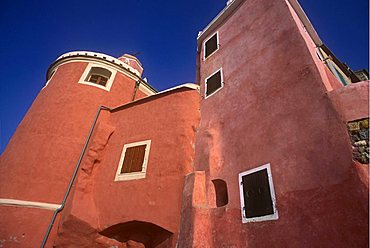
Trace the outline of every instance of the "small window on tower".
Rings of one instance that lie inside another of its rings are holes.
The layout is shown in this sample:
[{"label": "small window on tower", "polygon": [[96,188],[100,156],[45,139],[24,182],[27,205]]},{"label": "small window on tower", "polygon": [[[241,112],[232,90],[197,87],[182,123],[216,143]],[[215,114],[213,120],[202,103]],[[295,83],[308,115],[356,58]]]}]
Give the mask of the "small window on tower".
[{"label": "small window on tower", "polygon": [[240,196],[241,203],[242,221],[243,223],[259,221],[273,220],[278,219],[278,213],[276,207],[276,202],[271,173],[270,164],[266,164],[257,168],[243,172],[239,174]]},{"label": "small window on tower", "polygon": [[117,70],[110,66],[96,62],[90,62],[86,67],[78,82],[80,84],[82,84],[96,87],[104,90],[109,91],[113,83]]},{"label": "small window on tower", "polygon": [[104,68],[98,67],[92,67],[85,81],[97,84],[105,87],[108,81],[112,74],[113,73]]},{"label": "small window on tower", "polygon": [[205,80],[205,98],[206,98],[212,95],[222,88],[224,83],[223,84],[223,80],[222,69],[220,69],[214,73]]},{"label": "small window on tower", "polygon": [[217,32],[207,40],[204,43],[204,59],[208,58],[210,56],[217,51],[219,47],[218,40],[218,32]]},{"label": "small window on tower", "polygon": [[148,159],[151,141],[147,140],[148,141],[137,142],[124,145],[115,178],[115,181],[123,181],[128,180],[145,178]]}]

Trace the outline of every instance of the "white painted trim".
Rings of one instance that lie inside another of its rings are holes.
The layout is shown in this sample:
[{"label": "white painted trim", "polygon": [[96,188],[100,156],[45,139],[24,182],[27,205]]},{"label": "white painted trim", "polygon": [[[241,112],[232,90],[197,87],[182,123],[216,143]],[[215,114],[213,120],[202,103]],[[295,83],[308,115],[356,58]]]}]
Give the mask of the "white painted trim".
[{"label": "white painted trim", "polygon": [[239,6],[239,4],[243,2],[245,0],[233,0],[232,2],[228,1],[228,2],[224,9],[207,25],[203,30],[198,33],[198,37],[197,38],[198,42],[202,40],[204,35],[206,36],[212,29],[215,25],[216,26],[228,17],[232,12],[234,10]]},{"label": "white painted trim", "polygon": [[100,53],[95,52],[83,51],[75,51],[71,52],[63,54],[59,57],[58,57],[56,61],[69,57],[74,56],[89,56],[98,58],[103,59],[107,61],[112,62],[123,67],[128,70],[139,76],[140,74],[138,71],[129,65],[118,59],[108,55]]},{"label": "white painted trim", "polygon": [[124,55],[119,58],[124,58],[128,60],[129,60],[129,64],[130,62],[130,60],[135,61],[143,71],[144,69],[142,66],[141,62],[135,57],[131,55],[126,54],[126,56]]},{"label": "white painted trim", "polygon": [[[234,0],[230,2],[226,6],[202,31],[201,30],[198,34],[197,40],[198,44],[197,48],[200,49],[200,42],[211,32],[225,20],[226,20],[228,16],[232,14],[235,9],[242,3],[245,1],[243,0]],[[300,5],[297,0],[285,0],[289,3],[296,13],[306,29],[309,35],[317,46],[321,46],[323,43],[317,33],[304,11]]]},{"label": "white painted trim", "polygon": [[[276,207],[276,198],[274,188],[271,171],[270,164],[270,163],[263,165],[247,171],[239,173],[239,186],[241,209],[242,221],[243,223],[254,222],[264,221],[271,220],[276,220],[279,218],[278,213],[278,211]],[[244,205],[244,195],[242,183],[242,177],[244,176],[265,169],[267,169],[269,184],[270,191],[273,205],[273,214],[259,217],[250,218],[246,218],[245,214],[244,213],[245,206]]]},{"label": "white painted trim", "polygon": [[55,211],[57,209],[61,207],[61,205],[57,204],[44,203],[40,202],[27,201],[12,199],[0,199],[0,205],[10,206],[25,207],[32,208],[36,208]]},{"label": "white painted trim", "polygon": [[[61,65],[65,65],[65,64],[78,62],[89,63],[93,63],[98,64],[103,66],[100,67],[109,66],[109,63],[105,63],[104,61],[96,60],[92,60],[74,59],[68,59],[70,60],[66,60],[58,64],[55,68],[59,68]],[[124,75],[134,80],[138,80],[139,78],[140,77],[136,77],[132,75],[131,75],[125,71],[118,67],[113,67],[112,65],[112,69],[113,68],[119,72],[120,72]]]},{"label": "white painted trim", "polygon": [[[80,78],[78,82],[79,84],[83,84],[96,87],[107,91],[110,91],[112,85],[115,78],[115,76],[117,72],[114,68],[103,64],[90,62],[87,66],[84,72]],[[103,68],[108,70],[112,73],[107,82],[105,86],[104,86],[87,81],[87,78],[90,72],[93,67],[98,67]]]},{"label": "white painted trim", "polygon": [[144,97],[144,98],[137,99],[131,102],[123,104],[124,105],[119,105],[113,108],[114,109],[119,108],[124,106],[133,104],[133,103],[141,101],[142,99],[146,99],[150,97],[152,97],[163,94],[168,92],[173,91],[180,88],[186,88],[194,90],[197,90],[199,94],[200,89],[199,85],[198,85],[191,83],[186,83],[188,84],[184,84],[170,88],[166,90],[164,90],[152,95]]},{"label": "white painted trim", "polygon": [[[221,67],[205,79],[204,83],[205,87],[204,86],[205,90],[204,93],[205,99],[206,99],[213,95],[223,88],[224,87],[224,83],[222,67]],[[218,72],[220,71],[221,77],[221,87],[219,88],[214,92],[207,96],[207,80]]]},{"label": "white painted trim", "polygon": [[[68,56],[61,61],[57,61],[53,66],[49,68],[48,73],[53,70],[54,70],[60,66],[69,63],[79,62],[90,63],[94,63],[105,66],[109,66],[126,76],[136,81],[140,80],[142,78],[141,77],[134,74],[129,73],[129,70],[127,70],[120,65],[126,64],[125,63],[119,60],[121,64],[115,64],[108,61],[104,61],[99,59],[95,57],[81,57],[77,58],[73,57],[69,58]],[[148,85],[142,84],[145,88],[153,94],[157,93],[154,89],[150,88]]]},{"label": "white painted trim", "polygon": [[[213,34],[203,41],[203,59],[204,61],[210,57],[219,50],[219,32],[217,31],[213,33]],[[210,54],[207,58],[205,57],[206,49],[206,45],[207,41],[211,39],[214,35],[216,35],[217,41],[216,40],[217,44],[217,49]]]},{"label": "white painted trim", "polygon": [[[146,177],[147,164],[148,162],[150,148],[151,144],[151,140],[147,140],[145,141],[135,142],[133,143],[125,144],[122,150],[121,156],[118,167],[116,173],[114,181],[124,181],[137,179],[141,179]],[[125,155],[127,148],[138,146],[140,146],[141,145],[146,145],[145,153],[144,155],[144,159],[141,172],[124,173],[120,174],[123,164]]]},{"label": "white painted trim", "polygon": [[139,85],[139,90],[145,94],[149,96],[152,95],[156,94],[154,92],[150,90],[145,86],[141,83]]},{"label": "white painted trim", "polygon": [[161,91],[156,94],[157,95],[171,91],[181,88],[187,88],[197,90],[199,91],[200,88],[199,85],[194,84],[190,83],[185,83],[187,84],[184,84],[170,88],[166,90]]},{"label": "white painted trim", "polygon": [[50,82],[56,73],[58,68],[56,68],[52,73],[51,77],[49,78],[41,90],[42,90],[46,87],[47,87]]},{"label": "white painted trim", "polygon": [[304,11],[300,5],[297,0],[286,0],[294,10],[299,18],[303,24],[307,32],[311,38],[314,42],[316,46],[320,46],[324,44],[323,43],[317,33],[309,19]]}]

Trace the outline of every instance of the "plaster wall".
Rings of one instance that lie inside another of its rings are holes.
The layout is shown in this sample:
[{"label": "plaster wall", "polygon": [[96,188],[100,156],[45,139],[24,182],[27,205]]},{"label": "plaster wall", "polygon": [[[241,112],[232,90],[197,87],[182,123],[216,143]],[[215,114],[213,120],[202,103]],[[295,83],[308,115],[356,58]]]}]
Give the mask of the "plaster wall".
[{"label": "plaster wall", "polygon": [[[69,202],[69,206],[63,213],[63,219],[60,230],[62,234],[57,242],[62,248],[64,244],[81,245],[78,238],[74,239],[66,233],[71,233],[74,226],[84,223],[86,229],[90,228],[97,233],[117,224],[138,221],[152,223],[173,233],[170,241],[171,245],[166,247],[174,247],[177,240],[180,224],[180,216],[185,175],[193,171],[193,159],[194,153],[195,131],[199,122],[199,94],[197,90],[185,88],[180,88],[160,95],[149,97],[121,107],[109,114],[105,113],[100,119],[98,127],[83,163],[76,183],[77,187]],[[114,179],[121,155],[122,147],[126,144],[145,140],[151,140],[151,144],[145,179],[141,179],[115,182]],[[71,218],[75,224],[71,225]]]},{"label": "plaster wall", "polygon": [[296,24],[299,31],[306,44],[308,50],[320,74],[322,80],[321,80],[327,91],[332,91],[332,90],[344,87],[340,81],[332,74],[328,68],[324,63],[318,56],[317,51],[317,46],[312,39],[306,29],[306,28],[290,4],[288,0],[286,0],[286,3],[289,8],[289,10],[293,19]]},{"label": "plaster wall", "polygon": [[341,117],[344,122],[356,120],[364,118],[369,117],[369,81],[364,81],[358,83],[352,84],[346,87],[343,87],[334,91],[327,93]]},{"label": "plaster wall", "polygon": [[[6,206],[2,205],[0,208],[0,247],[12,248],[29,247],[39,247],[42,242],[43,236],[46,231],[53,213],[54,212],[46,210],[31,208],[27,208],[10,206]],[[56,228],[50,233],[50,240],[54,239],[56,235]],[[48,242],[46,247],[52,247],[52,242]],[[59,219],[57,217],[57,222]]]},{"label": "plaster wall", "polygon": [[52,203],[59,203],[61,200],[88,133],[90,127],[99,105],[114,106],[130,102],[133,94],[135,81],[117,72],[110,92],[94,87],[77,83],[88,63],[80,62],[62,64],[58,69],[48,85],[39,94],[17,129],[9,144],[0,159],[0,179],[2,186],[0,190],[0,197]]},{"label": "plaster wall", "polygon": [[[109,92],[96,87],[77,83],[87,66],[87,62],[69,62],[59,66],[48,85],[44,88],[40,92],[14,134],[0,159],[0,198],[56,204],[60,204],[62,200],[73,171],[77,162],[95,115],[100,105],[115,106],[131,101],[134,89],[135,81],[119,72],[117,72],[112,86]],[[41,240],[47,229],[47,225],[35,225],[29,223],[37,223],[40,216],[47,222],[51,219],[52,211],[42,211],[30,208],[25,210],[20,207],[8,206],[2,213],[8,216],[1,220],[5,226],[9,226],[9,230],[13,230],[10,224],[10,219],[19,220],[23,217],[30,220],[20,223],[17,229],[21,230],[25,229],[34,231],[31,243],[35,240],[40,241],[35,247],[41,244]],[[1,229],[0,238],[6,238],[8,234]],[[10,214],[12,208],[17,209],[19,215]],[[25,216],[24,210],[30,216]]]},{"label": "plaster wall", "polygon": [[[201,121],[196,141],[195,171],[205,171],[209,211],[208,224],[211,227],[200,236],[211,236],[212,242],[211,247],[344,247],[352,246],[365,247],[368,242],[368,205],[367,186],[362,183],[352,160],[351,145],[345,125],[326,94],[328,85],[324,80],[320,68],[313,58],[312,49],[307,47],[307,42],[285,1],[252,0],[246,1],[218,28],[220,49],[208,58],[199,62],[199,83],[203,94],[205,78],[222,67],[224,79],[224,87],[212,96],[201,101]],[[242,224],[239,194],[238,173],[257,167],[270,162],[279,213],[279,220]],[[214,178],[226,181],[228,188],[229,202],[225,207],[214,208],[214,188],[211,182]],[[202,51],[199,58],[203,58]]]}]

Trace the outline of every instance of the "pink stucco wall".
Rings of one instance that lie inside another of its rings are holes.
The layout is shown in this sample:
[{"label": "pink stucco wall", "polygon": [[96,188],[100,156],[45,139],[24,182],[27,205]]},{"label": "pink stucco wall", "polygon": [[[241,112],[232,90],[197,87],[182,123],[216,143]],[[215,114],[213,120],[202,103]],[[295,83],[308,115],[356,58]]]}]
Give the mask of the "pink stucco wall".
[{"label": "pink stucco wall", "polygon": [[[352,246],[365,247],[368,241],[368,205],[367,186],[362,183],[352,160],[351,145],[345,126],[326,94],[328,89],[306,42],[285,1],[252,0],[244,2],[238,10],[218,28],[220,49],[206,60],[199,63],[199,83],[204,93],[204,79],[222,66],[225,86],[215,94],[201,102],[201,121],[196,140],[195,170],[205,171],[208,206],[214,206],[214,187],[210,180],[219,179],[226,181],[228,187],[229,203],[225,207],[209,209],[206,213],[199,213],[199,218],[208,223],[209,229],[204,229],[201,237],[209,236],[210,238],[188,241],[194,243],[207,241],[210,247],[345,247]],[[242,224],[241,217],[238,178],[238,173],[257,167],[270,162],[279,213],[279,220]],[[193,214],[197,220],[197,212],[205,211],[194,207]]]},{"label": "pink stucco wall", "polygon": [[[62,200],[73,171],[77,162],[94,117],[100,105],[117,106],[131,101],[134,90],[135,81],[119,72],[117,72],[110,92],[94,87],[77,83],[88,63],[83,62],[70,62],[60,65],[48,85],[42,89],[14,134],[0,159],[0,198],[60,204]],[[30,229],[25,222],[14,229],[8,224],[9,233],[15,232],[24,228],[33,230],[34,234],[27,233],[25,242],[30,242],[30,246],[35,247],[41,245],[32,243],[35,240],[41,241],[48,225],[37,225]],[[40,214],[29,214],[30,223],[37,223]],[[8,234],[0,231],[0,239],[7,239]],[[8,218],[0,218],[0,225],[5,225]],[[8,207],[0,211],[9,215]],[[48,212],[43,218],[51,220]],[[26,213],[38,210],[29,209]]]},{"label": "pink stucco wall", "polygon": [[[88,63],[73,62],[60,65],[48,86],[41,91],[17,130],[0,159],[0,198],[6,198],[60,204],[99,105],[111,107],[122,106],[111,111],[102,110],[66,206],[58,217],[46,247],[144,247],[135,241],[151,236],[139,228],[128,244],[103,235],[106,230],[117,225],[133,222],[144,223],[145,228],[155,226],[171,233],[170,238],[157,247],[334,247],[368,247],[368,217],[368,166],[352,161],[352,149],[346,126],[347,121],[368,117],[368,82],[342,87],[317,57],[314,45],[286,0],[251,0],[245,2],[213,32],[218,31],[220,49],[205,61],[201,50],[197,55],[197,82],[200,86],[201,94],[194,88],[183,87],[149,97],[138,89],[135,102],[131,102],[136,81],[118,72],[110,92],[77,83]],[[266,164],[271,164],[279,220],[242,224],[238,173]],[[53,211],[1,205],[0,210],[0,240],[10,247],[39,247]],[[145,179],[115,182],[114,178],[124,144],[151,139],[151,146]],[[223,70],[224,88],[208,98],[204,98],[204,80],[219,68]],[[217,208],[214,179],[224,180],[227,186],[228,204]]]},{"label": "pink stucco wall", "polygon": [[344,122],[347,122],[364,118],[369,117],[369,80],[361,82],[349,85],[350,86],[340,88],[334,91],[328,92],[328,95],[341,117]]},{"label": "pink stucco wall", "polygon": [[[171,92],[137,101],[102,117],[84,161],[77,182],[77,186],[68,208],[63,214],[63,221],[61,225],[62,234],[57,242],[58,245],[70,245],[80,246],[84,244],[80,238],[71,238],[70,232],[80,233],[79,237],[84,236],[89,228],[95,231],[93,239],[91,233],[87,232],[92,243],[102,237],[96,233],[111,226],[135,220],[145,222],[152,223],[173,233],[169,247],[174,247],[178,237],[181,215],[182,193],[184,182],[184,176],[193,171],[193,164],[195,131],[199,120],[199,95],[197,91],[192,89],[182,88]],[[151,145],[147,167],[146,177],[142,179],[114,182],[115,175],[124,144],[141,141],[151,140]],[[86,225],[76,231],[72,228],[78,225]],[[67,225],[72,222],[76,224]]]}]

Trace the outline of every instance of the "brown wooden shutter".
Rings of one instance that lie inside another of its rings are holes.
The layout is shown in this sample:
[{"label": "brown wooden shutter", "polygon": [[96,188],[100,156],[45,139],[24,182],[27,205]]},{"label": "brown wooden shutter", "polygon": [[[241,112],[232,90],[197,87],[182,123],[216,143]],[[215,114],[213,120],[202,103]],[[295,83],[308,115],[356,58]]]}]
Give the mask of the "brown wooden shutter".
[{"label": "brown wooden shutter", "polygon": [[125,155],[121,171],[121,173],[141,172],[142,171],[142,167],[144,160],[146,145],[139,145],[141,146],[130,147],[126,149]]}]

